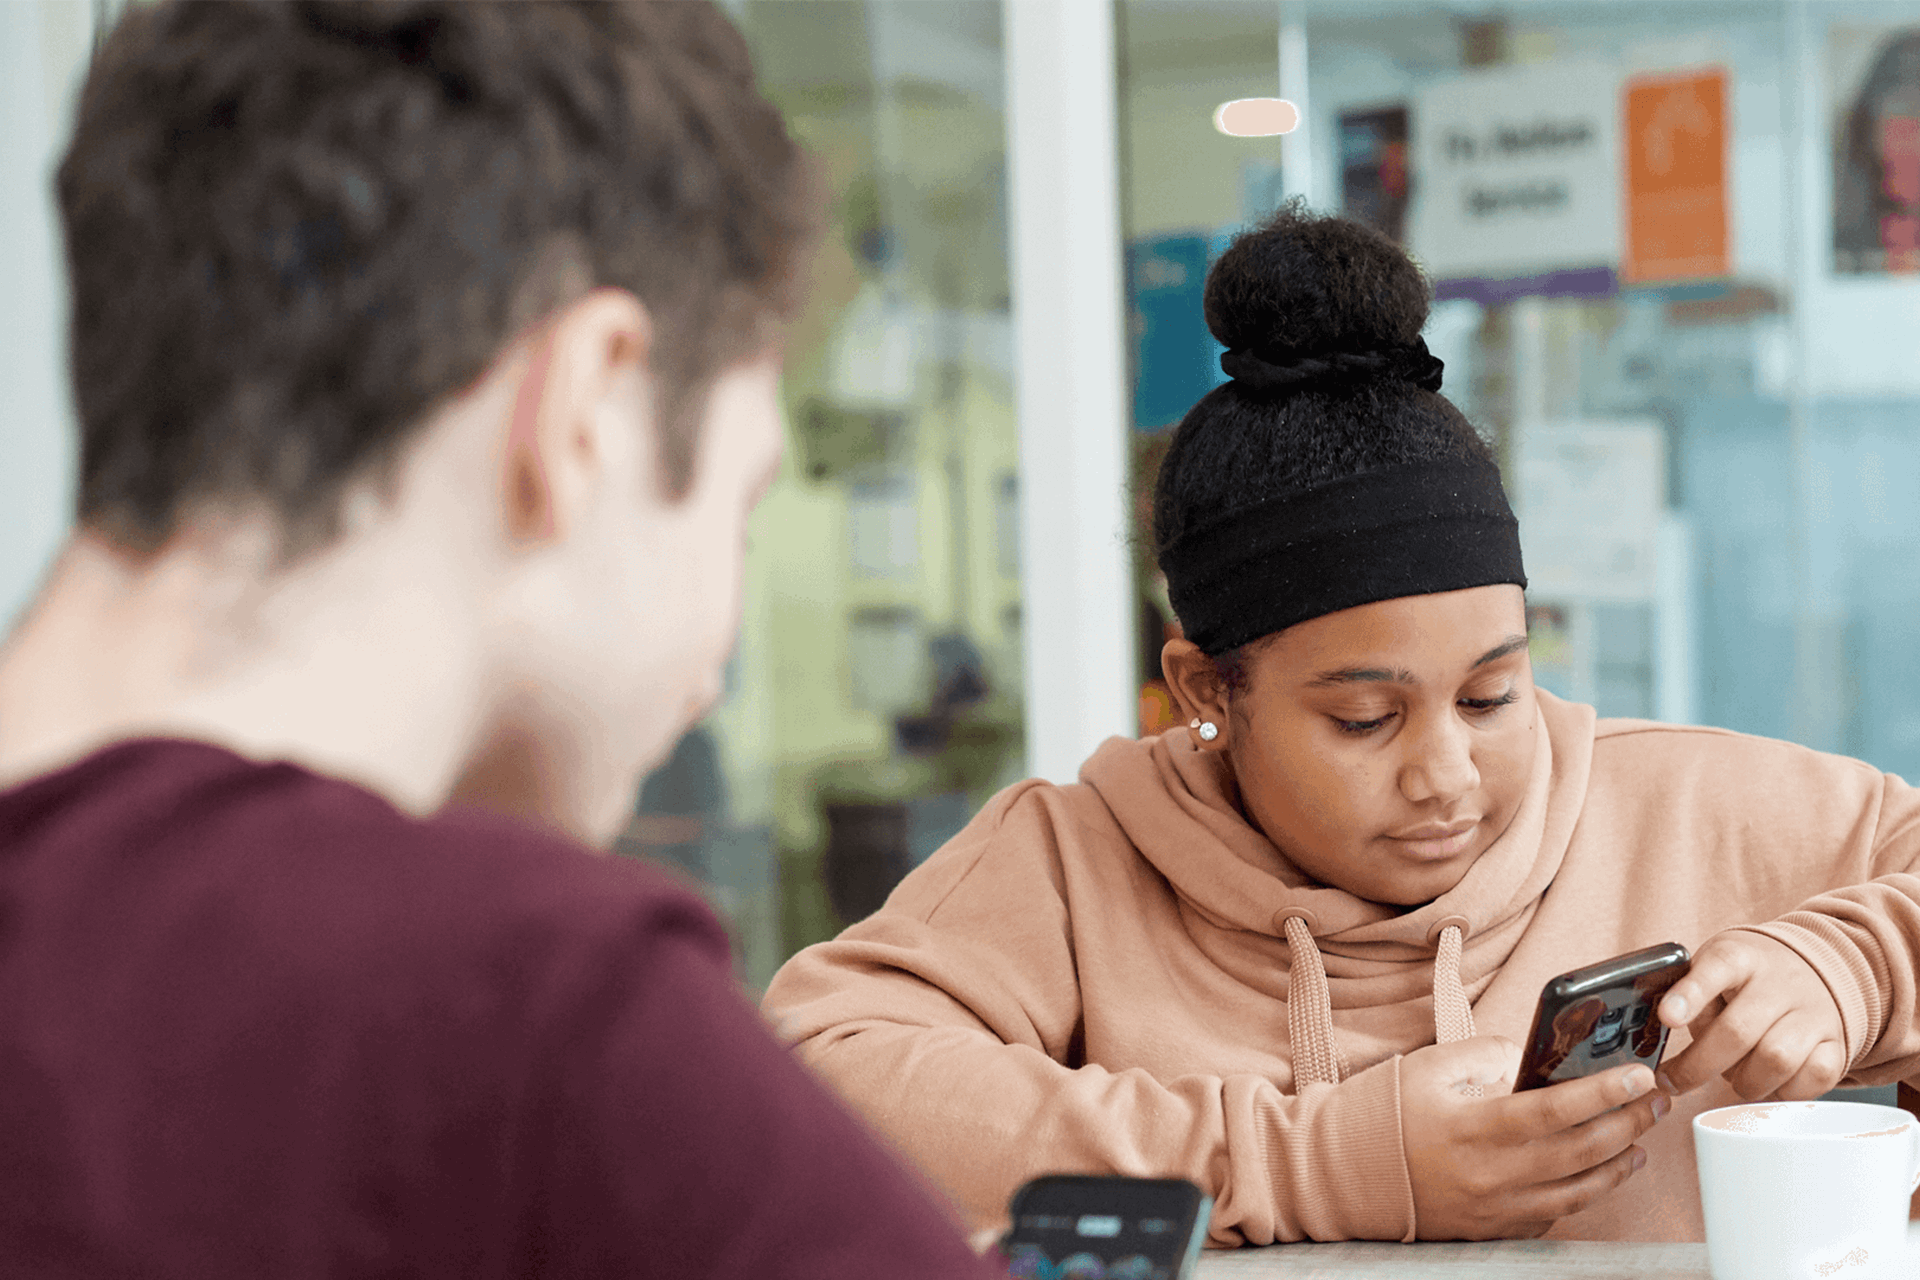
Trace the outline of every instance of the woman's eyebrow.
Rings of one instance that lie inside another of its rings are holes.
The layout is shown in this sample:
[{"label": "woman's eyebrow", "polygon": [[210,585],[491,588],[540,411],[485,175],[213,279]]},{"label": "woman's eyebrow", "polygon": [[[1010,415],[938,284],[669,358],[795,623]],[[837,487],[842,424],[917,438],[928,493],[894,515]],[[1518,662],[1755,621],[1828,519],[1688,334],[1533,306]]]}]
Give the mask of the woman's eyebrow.
[{"label": "woman's eyebrow", "polygon": [[[1391,683],[1414,685],[1420,684],[1418,677],[1407,669],[1365,668],[1348,668],[1319,673],[1308,682],[1310,687],[1328,687],[1354,683]],[[1529,640],[1524,634],[1515,634],[1477,658],[1470,669],[1477,669],[1526,648]]]},{"label": "woman's eyebrow", "polygon": [[1350,668],[1320,673],[1308,682],[1312,686],[1334,686],[1351,683],[1368,682],[1411,684],[1420,683],[1411,671],[1404,669],[1371,668],[1367,669]]},{"label": "woman's eyebrow", "polygon": [[1522,633],[1510,636],[1499,645],[1484,654],[1473,663],[1475,669],[1526,648],[1528,644],[1528,637]]}]

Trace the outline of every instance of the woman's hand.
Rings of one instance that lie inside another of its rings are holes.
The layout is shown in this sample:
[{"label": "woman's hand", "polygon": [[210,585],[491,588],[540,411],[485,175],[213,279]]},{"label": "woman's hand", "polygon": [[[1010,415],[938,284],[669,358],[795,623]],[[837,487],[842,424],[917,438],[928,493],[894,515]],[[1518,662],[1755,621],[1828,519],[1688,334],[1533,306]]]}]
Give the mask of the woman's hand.
[{"label": "woman's hand", "polygon": [[1400,1067],[1403,1133],[1420,1239],[1482,1239],[1538,1236],[1560,1218],[1585,1208],[1625,1180],[1645,1162],[1645,1152],[1634,1144],[1672,1104],[1654,1091],[1654,1074],[1639,1064],[1520,1093],[1476,1099],[1459,1092],[1468,1083],[1494,1088],[1512,1082],[1519,1058],[1518,1047],[1503,1038],[1477,1037],[1450,1045],[1425,1047],[1403,1057]]},{"label": "woman's hand", "polygon": [[1790,947],[1762,934],[1733,930],[1710,938],[1693,960],[1688,976],[1676,983],[1658,1005],[1659,1018],[1671,1028],[1688,1027],[1692,1040],[1685,1050],[1667,1062],[1662,1070],[1676,1092],[1686,1092],[1721,1074],[1741,1099],[1815,1099],[1837,1086],[1848,1065],[1840,1008],[1818,973]]}]

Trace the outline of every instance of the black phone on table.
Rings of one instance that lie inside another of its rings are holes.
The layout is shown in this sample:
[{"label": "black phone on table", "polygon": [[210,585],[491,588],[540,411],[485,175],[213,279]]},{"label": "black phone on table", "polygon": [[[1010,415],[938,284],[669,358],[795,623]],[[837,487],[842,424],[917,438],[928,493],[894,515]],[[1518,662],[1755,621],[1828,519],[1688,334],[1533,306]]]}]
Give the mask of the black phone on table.
[{"label": "black phone on table", "polygon": [[1016,1190],[1010,1205],[1011,1226],[999,1245],[1011,1276],[1019,1280],[1190,1280],[1207,1229],[1213,1200],[1188,1180],[1081,1175],[1050,1175],[1034,1179]]},{"label": "black phone on table", "polygon": [[1656,1016],[1656,1007],[1669,988],[1690,970],[1689,951],[1680,943],[1666,943],[1617,957],[1558,976],[1544,986],[1514,1086],[1515,1093],[1637,1062],[1657,1070],[1669,1030]]}]

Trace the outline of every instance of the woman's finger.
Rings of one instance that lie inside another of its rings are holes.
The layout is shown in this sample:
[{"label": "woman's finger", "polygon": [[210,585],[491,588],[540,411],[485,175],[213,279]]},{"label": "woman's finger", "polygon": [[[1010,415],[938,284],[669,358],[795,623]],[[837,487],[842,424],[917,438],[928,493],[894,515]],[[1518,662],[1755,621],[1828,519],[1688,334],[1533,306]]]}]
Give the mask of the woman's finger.
[{"label": "woman's finger", "polygon": [[1579,1175],[1608,1161],[1640,1139],[1672,1105],[1664,1095],[1656,1093],[1600,1115],[1549,1138],[1540,1139],[1528,1145],[1538,1154],[1532,1170],[1539,1183],[1543,1185]]},{"label": "woman's finger", "polygon": [[1722,1008],[1698,1018],[1689,1026],[1693,1039],[1682,1053],[1664,1064],[1662,1070],[1679,1092],[1686,1092],[1739,1065],[1789,1010],[1777,1000],[1750,988]]},{"label": "woman's finger", "polygon": [[1529,1217],[1537,1215],[1557,1220],[1584,1209],[1622,1183],[1646,1163],[1646,1151],[1635,1144],[1626,1148],[1604,1162],[1579,1174],[1529,1189],[1522,1214]]},{"label": "woman's finger", "polygon": [[[1747,1103],[1775,1096],[1803,1071],[1823,1044],[1833,1038],[1820,1021],[1802,1009],[1792,1009],[1762,1035],[1751,1051],[1726,1071],[1726,1081]],[[1833,1060],[1829,1054],[1820,1056],[1820,1064]]]},{"label": "woman's finger", "polygon": [[1772,1097],[1802,1070],[1821,1040],[1820,1029],[1799,1018],[1788,1016],[1779,1020],[1761,1039],[1746,1056],[1723,1073],[1730,1087],[1744,1100],[1755,1101]]},{"label": "woman's finger", "polygon": [[1838,1086],[1845,1073],[1847,1064],[1845,1049],[1842,1044],[1829,1038],[1821,1041],[1808,1056],[1794,1076],[1776,1090],[1774,1096],[1782,1101],[1796,1101],[1817,1099]]},{"label": "woman's finger", "polygon": [[1721,937],[1710,941],[1692,961],[1688,973],[1671,987],[1657,1007],[1658,1016],[1670,1027],[1686,1026],[1695,1021],[1714,998],[1737,991],[1752,977],[1758,958],[1741,942]]},{"label": "woman's finger", "polygon": [[1509,1145],[1528,1143],[1559,1134],[1650,1093],[1656,1087],[1652,1073],[1638,1063],[1585,1077],[1563,1081],[1541,1088],[1490,1100],[1485,1113],[1496,1140]]}]

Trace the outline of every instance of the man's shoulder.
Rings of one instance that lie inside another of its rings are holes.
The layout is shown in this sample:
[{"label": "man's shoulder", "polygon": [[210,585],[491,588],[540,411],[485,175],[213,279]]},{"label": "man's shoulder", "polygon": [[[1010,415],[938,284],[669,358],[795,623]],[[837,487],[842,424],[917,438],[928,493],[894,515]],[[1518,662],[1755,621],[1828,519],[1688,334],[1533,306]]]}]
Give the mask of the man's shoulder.
[{"label": "man's shoulder", "polygon": [[205,945],[220,945],[266,966],[323,971],[329,979],[390,973],[395,981],[432,983],[440,976],[472,973],[510,956],[523,971],[582,962],[581,953],[643,948],[663,934],[676,935],[726,962],[726,935],[697,896],[665,875],[627,859],[600,854],[554,833],[478,810],[454,810],[428,818],[410,817],[362,786],[290,764],[254,762],[207,744],[149,741],[122,744],[67,770],[0,796],[0,846],[37,869],[46,911],[98,922],[100,886],[145,904],[135,930],[145,933],[167,919],[193,918]]}]

